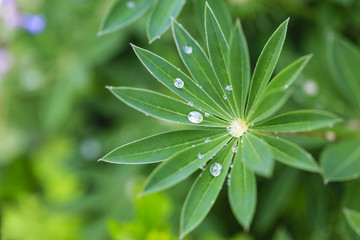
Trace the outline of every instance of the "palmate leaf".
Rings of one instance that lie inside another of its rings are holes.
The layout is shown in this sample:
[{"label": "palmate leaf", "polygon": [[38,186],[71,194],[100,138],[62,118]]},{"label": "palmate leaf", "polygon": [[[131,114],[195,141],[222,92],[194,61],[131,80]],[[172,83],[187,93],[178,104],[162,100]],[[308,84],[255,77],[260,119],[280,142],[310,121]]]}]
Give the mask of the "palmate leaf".
[{"label": "palmate leaf", "polygon": [[119,147],[115,149],[103,157],[101,161],[120,164],[142,164],[160,162],[170,158],[172,156],[193,145],[203,144],[206,139],[215,139],[224,135],[224,130],[181,130],[171,132],[163,133],[138,140]]},{"label": "palmate leaf", "polygon": [[126,87],[110,87],[110,91],[118,98],[130,106],[140,111],[155,117],[158,118],[175,122],[179,123],[197,125],[211,127],[225,127],[227,123],[211,115],[207,117],[203,117],[203,120],[199,123],[193,123],[188,120],[188,114],[193,111],[199,111],[196,108],[178,100],[169,97],[152,91],[142,89]]},{"label": "palmate leaf", "polygon": [[359,237],[360,235],[360,212],[353,210],[345,208],[343,211],[344,214],[348,223],[351,227],[356,233]]},{"label": "palmate leaf", "polygon": [[183,180],[197,170],[201,166],[205,163],[217,152],[231,139],[227,133],[215,139],[213,139],[209,142],[199,144],[193,147],[188,148],[159,165],[150,175],[147,180],[144,187],[143,194],[147,194],[165,189]]},{"label": "palmate leaf", "polygon": [[260,123],[253,126],[252,129],[257,130],[269,131],[278,132],[304,132],[326,127],[331,127],[340,120],[333,114],[324,111],[316,110],[300,110],[298,111],[294,111],[282,114]]},{"label": "palmate leaf", "polygon": [[322,153],[320,158],[321,166],[323,170],[323,175],[325,182],[336,181],[341,181],[353,179],[360,177],[360,139],[359,139],[348,140],[342,141],[338,143],[328,146]]},{"label": "palmate leaf", "polygon": [[257,200],[256,198],[257,194],[256,181],[255,175],[252,170],[250,170],[242,160],[243,149],[238,147],[234,160],[230,178],[229,183],[229,187],[228,196],[231,208],[236,218],[239,222],[245,229],[249,229],[252,220],[255,212],[256,204]]},{"label": "palmate leaf", "polygon": [[[235,146],[236,143],[231,143],[226,147],[210,162],[206,168],[200,175],[194,183],[185,201],[182,211],[180,223],[180,237],[181,239],[200,224],[210,210],[214,203],[221,189],[225,179],[232,160],[234,154],[230,149]],[[214,163],[219,163],[222,167],[220,175],[214,176],[210,173],[210,169]]]}]

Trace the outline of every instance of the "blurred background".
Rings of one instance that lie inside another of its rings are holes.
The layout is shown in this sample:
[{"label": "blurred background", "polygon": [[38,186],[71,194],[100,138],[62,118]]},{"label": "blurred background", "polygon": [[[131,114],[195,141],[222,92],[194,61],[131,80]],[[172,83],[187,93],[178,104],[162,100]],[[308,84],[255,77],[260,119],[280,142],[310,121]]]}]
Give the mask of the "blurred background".
[{"label": "blurred background", "polygon": [[[186,127],[146,117],[117,100],[104,86],[108,85],[141,87],[171,94],[152,77],[137,59],[128,43],[132,43],[157,53],[184,70],[169,30],[160,39],[149,45],[145,30],[147,15],[124,29],[108,35],[97,37],[100,24],[113,0],[2,0],[0,7],[0,238],[6,240],[71,239],[164,240],[177,239],[181,206],[194,179],[190,178],[174,188],[138,199],[137,195],[145,178],[156,165],[136,166],[115,165],[95,162],[111,150],[125,143],[153,134]],[[276,72],[303,55],[313,53],[314,57],[293,88],[294,94],[285,109],[318,108],[337,113],[343,118],[353,120],[358,129],[359,110],[348,104],[344,96],[333,83],[327,58],[327,47],[329,39],[334,36],[339,36],[354,45],[360,46],[360,0],[228,0],[227,4],[231,10],[232,17],[241,19],[248,41],[253,69],[264,44],[273,32],[287,17],[291,17],[287,37]],[[321,175],[306,173],[277,164],[273,177],[269,179],[258,178],[258,205],[253,225],[249,233],[245,233],[233,216],[228,205],[226,188],[223,189],[213,209],[205,220],[187,239],[233,239],[358,239],[345,222],[341,210],[345,203],[360,211],[360,180],[324,185]],[[191,1],[188,1],[177,20],[203,44],[196,23],[196,15]],[[324,137],[311,141],[304,140],[301,144],[317,157],[324,146],[338,137],[335,129]],[[360,133],[342,131],[343,136]]]}]

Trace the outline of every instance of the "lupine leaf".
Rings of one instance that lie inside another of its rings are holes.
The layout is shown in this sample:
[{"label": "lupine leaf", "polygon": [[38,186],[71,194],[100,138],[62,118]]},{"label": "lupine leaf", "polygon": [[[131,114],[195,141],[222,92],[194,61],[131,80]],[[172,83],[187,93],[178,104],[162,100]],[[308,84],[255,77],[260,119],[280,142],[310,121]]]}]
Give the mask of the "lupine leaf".
[{"label": "lupine leaf", "polygon": [[[156,78],[163,84],[175,93],[187,101],[191,101],[196,106],[205,110],[213,114],[215,114],[225,119],[231,118],[231,116],[227,113],[213,100],[207,95],[205,91],[201,88],[190,78],[185,74],[164,59],[148,51],[135,46],[133,46],[135,52],[138,57],[151,74]],[[174,80],[179,77],[184,83],[183,88],[176,88],[174,85]]]},{"label": "lupine leaf", "polygon": [[244,118],[245,110],[245,105],[249,87],[250,83],[250,62],[247,44],[240,22],[241,21],[237,21],[232,33],[230,42],[229,61],[229,65],[230,83],[232,87],[232,96],[229,96],[235,99],[234,100],[236,106],[236,110],[240,115],[241,118]]},{"label": "lupine leaf", "polygon": [[286,140],[265,134],[261,134],[259,133],[253,132],[253,134],[265,140],[272,150],[273,155],[275,159],[287,165],[304,170],[312,172],[319,172],[319,168],[316,162],[312,156],[307,152],[303,149],[297,145]]},{"label": "lupine leaf", "polygon": [[[150,175],[146,181],[143,193],[146,194],[162,190],[168,188],[173,185],[185,179],[205,163],[229,141],[230,139],[228,134],[223,136],[216,139],[212,139],[210,142],[204,143],[199,144],[193,147],[188,148],[159,165]],[[200,159],[198,156],[199,152],[204,155]]]},{"label": "lupine leaf", "polygon": [[256,184],[256,179],[254,174],[251,170],[247,168],[245,163],[242,160],[243,149],[238,146],[237,152],[234,159],[233,166],[231,170],[229,190],[228,192],[230,205],[233,212],[236,218],[239,222],[245,229],[249,229],[251,223],[255,212],[257,191]]},{"label": "lupine leaf", "polygon": [[329,146],[322,152],[320,160],[323,171],[325,181],[341,181],[353,179],[359,177],[360,173],[360,138],[356,139],[350,140],[345,140],[335,144]]},{"label": "lupine leaf", "polygon": [[208,4],[206,4],[205,15],[205,30],[206,34],[207,46],[211,63],[214,70],[218,79],[220,80],[221,89],[218,89],[223,92],[224,99],[226,97],[228,103],[232,109],[233,114],[239,114],[235,112],[235,104],[233,98],[230,98],[224,90],[225,86],[230,86],[228,71],[228,62],[227,62],[229,51],[229,47],[227,41],[217,20]]},{"label": "lupine leaf", "polygon": [[[182,211],[180,223],[180,238],[182,238],[199,225],[207,215],[214,203],[222,187],[232,160],[233,155],[234,153],[230,150],[235,144],[230,144],[225,148],[210,162],[206,168],[200,175],[194,183],[185,201]],[[223,167],[219,176],[213,176],[210,172],[210,168],[214,163],[218,163]]]},{"label": "lupine leaf", "polygon": [[294,111],[282,114],[260,123],[253,126],[252,129],[259,130],[279,132],[304,132],[326,127],[331,127],[340,120],[333,114],[324,111],[316,110],[300,110],[298,111]]},{"label": "lupine leaf", "polygon": [[186,1],[187,0],[170,0],[162,1],[164,0],[159,0],[156,4],[154,9],[150,17],[147,28],[147,34],[150,41],[151,42],[155,40],[156,38],[160,37],[161,34],[168,29],[171,23],[171,19],[177,17]]},{"label": "lupine leaf", "polygon": [[348,223],[351,227],[356,233],[359,237],[360,235],[360,212],[357,212],[357,211],[345,208],[343,211],[344,214]]},{"label": "lupine leaf", "polygon": [[173,33],[176,45],[179,53],[184,63],[196,82],[203,87],[203,90],[213,99],[225,110],[229,111],[229,107],[223,98],[224,92],[223,94],[222,88],[219,81],[216,76],[214,71],[205,53],[200,46],[183,27],[174,21],[172,25]]},{"label": "lupine leaf", "polygon": [[[142,89],[126,87],[111,87],[111,92],[118,98],[130,106],[140,111],[155,117],[158,118],[175,122],[180,123],[203,126],[214,127],[225,127],[227,123],[211,115],[205,118],[202,112],[201,114],[198,109],[183,102],[159,93],[152,91]],[[204,119],[199,123],[194,123],[190,122],[188,118],[188,114],[193,111],[194,111],[201,115]]]},{"label": "lupine leaf", "polygon": [[101,35],[115,31],[124,27],[131,23],[142,16],[152,5],[156,0],[134,0],[130,1],[122,0],[117,0],[113,5],[107,14],[103,23],[100,30],[99,34]]},{"label": "lupine leaf", "polygon": [[271,150],[266,143],[266,142],[261,139],[248,132],[243,135],[243,143],[238,146],[243,148],[243,152],[242,156],[245,163],[247,167],[251,169],[257,173],[264,176],[270,176],[272,173],[274,163]]},{"label": "lupine leaf", "polygon": [[182,130],[163,133],[141,139],[135,141],[119,147],[115,149],[103,157],[101,161],[120,164],[140,164],[160,162],[165,160],[185,149],[193,145],[197,145],[204,142],[207,139],[212,139],[224,135],[224,130]]},{"label": "lupine leaf", "polygon": [[269,81],[277,62],[280,55],[285,38],[289,19],[285,20],[273,34],[268,41],[262,51],[257,61],[251,82],[249,97],[247,107],[247,113],[251,112],[252,108],[256,103],[263,92]]}]

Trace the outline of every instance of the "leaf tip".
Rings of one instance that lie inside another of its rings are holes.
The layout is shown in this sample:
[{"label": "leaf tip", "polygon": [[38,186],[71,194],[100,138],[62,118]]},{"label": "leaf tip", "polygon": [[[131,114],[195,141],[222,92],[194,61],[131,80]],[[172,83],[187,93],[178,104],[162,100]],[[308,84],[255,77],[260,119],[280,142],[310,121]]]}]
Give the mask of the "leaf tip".
[{"label": "leaf tip", "polygon": [[111,90],[115,87],[111,86],[106,85],[105,88],[111,91]]},{"label": "leaf tip", "polygon": [[105,159],[101,158],[96,161],[98,162],[104,162],[104,160]]}]

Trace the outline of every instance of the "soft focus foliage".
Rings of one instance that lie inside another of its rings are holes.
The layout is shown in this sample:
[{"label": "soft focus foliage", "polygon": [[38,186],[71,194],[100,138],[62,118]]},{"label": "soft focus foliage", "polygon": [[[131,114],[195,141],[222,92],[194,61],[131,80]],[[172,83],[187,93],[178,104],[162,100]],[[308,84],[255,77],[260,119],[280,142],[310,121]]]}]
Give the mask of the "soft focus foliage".
[{"label": "soft focus foliage", "polygon": [[[105,89],[105,85],[127,86],[149,89],[167,94],[172,94],[153,79],[139,63],[129,45],[130,42],[155,52],[183,70],[170,30],[164,32],[161,38],[148,45],[146,26],[151,10],[127,27],[108,35],[97,37],[100,24],[113,1],[80,0],[58,1],[32,0],[2,0],[0,7],[0,227],[0,239],[177,239],[181,206],[194,178],[164,192],[138,199],[139,186],[154,166],[119,166],[97,163],[96,160],[122,144],[160,132],[178,129],[185,127],[148,117],[120,103]],[[312,153],[319,163],[326,162],[325,157],[347,141],[354,142],[355,149],[347,150],[357,153],[360,139],[360,110],[353,97],[342,89],[344,81],[359,81],[358,77],[345,80],[333,65],[353,63],[357,53],[338,50],[342,48],[360,50],[360,2],[356,0],[292,0],[223,0],[231,11],[231,20],[240,17],[251,55],[251,70],[255,66],[257,57],[270,34],[286,17],[291,17],[286,41],[275,74],[302,55],[313,53],[312,59],[294,84],[283,111],[313,108],[335,113],[343,119],[342,123],[330,129],[310,134],[288,135],[283,138],[296,143]],[[221,240],[266,239],[358,239],[356,232],[357,214],[360,210],[360,181],[355,172],[335,184],[324,172],[323,177],[276,164],[271,179],[258,177],[258,205],[251,229],[245,234],[231,213],[225,188],[221,191],[212,211],[198,228],[187,239]],[[177,19],[197,40],[206,35],[201,28],[202,15],[196,4],[201,1],[187,1]],[[332,54],[342,54],[334,63]],[[156,222],[147,221],[156,217]],[[199,44],[206,47],[204,40]],[[328,179],[326,186],[323,179]]]}]

